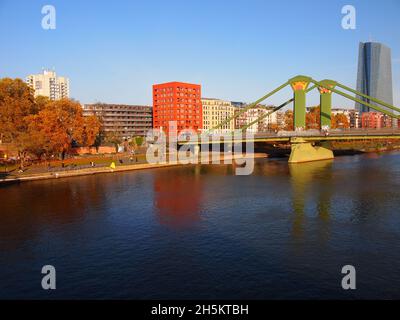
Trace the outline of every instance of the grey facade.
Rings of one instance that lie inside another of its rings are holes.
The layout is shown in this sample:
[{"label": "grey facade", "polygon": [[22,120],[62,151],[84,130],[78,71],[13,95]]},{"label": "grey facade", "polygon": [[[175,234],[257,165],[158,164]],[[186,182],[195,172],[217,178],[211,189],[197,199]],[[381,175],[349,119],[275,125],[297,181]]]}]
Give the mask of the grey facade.
[{"label": "grey facade", "polygon": [[96,115],[102,120],[103,128],[106,133],[112,133],[124,139],[129,139],[136,136],[145,136],[148,130],[152,129],[152,106],[130,105],[96,103],[98,104],[85,104],[83,107],[83,112],[84,116]]},{"label": "grey facade", "polygon": [[[359,43],[358,73],[357,76],[357,91],[378,99],[390,104],[393,105],[392,69],[391,62],[391,49],[380,43],[371,42]],[[373,111],[369,107],[361,105],[360,103],[356,103],[355,106],[359,113]],[[367,99],[359,97],[362,100],[374,105],[376,104]]]}]

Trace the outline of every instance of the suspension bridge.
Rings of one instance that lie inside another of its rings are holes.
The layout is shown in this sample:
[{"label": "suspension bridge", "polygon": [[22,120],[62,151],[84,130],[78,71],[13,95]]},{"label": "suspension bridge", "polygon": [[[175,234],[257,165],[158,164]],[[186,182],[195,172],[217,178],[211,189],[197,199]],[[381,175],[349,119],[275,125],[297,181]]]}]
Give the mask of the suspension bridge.
[{"label": "suspension bridge", "polygon": [[[333,154],[332,150],[319,146],[314,146],[315,142],[329,141],[354,140],[391,139],[400,139],[400,130],[396,127],[391,130],[383,129],[383,130],[344,132],[332,132],[328,134],[331,124],[332,93],[334,93],[386,115],[393,119],[400,119],[400,108],[355,90],[336,81],[327,79],[318,82],[309,76],[299,75],[292,78],[254,102],[241,109],[232,116],[223,121],[216,126],[210,129],[207,133],[213,135],[216,130],[231,122],[242,115],[250,109],[259,108],[261,103],[289,85],[293,91],[293,97],[268,112],[265,113],[256,119],[242,126],[240,129],[245,132],[248,128],[293,102],[293,125],[294,131],[284,136],[269,133],[263,134],[257,134],[253,137],[249,139],[245,138],[238,140],[234,140],[234,143],[255,142],[289,142],[291,145],[291,153],[289,159],[289,163],[297,163],[320,160],[333,159]],[[323,130],[317,132],[306,130],[306,97],[307,93],[315,89],[319,91],[320,97],[320,119],[319,128]],[[213,139],[208,143],[222,143]]]}]

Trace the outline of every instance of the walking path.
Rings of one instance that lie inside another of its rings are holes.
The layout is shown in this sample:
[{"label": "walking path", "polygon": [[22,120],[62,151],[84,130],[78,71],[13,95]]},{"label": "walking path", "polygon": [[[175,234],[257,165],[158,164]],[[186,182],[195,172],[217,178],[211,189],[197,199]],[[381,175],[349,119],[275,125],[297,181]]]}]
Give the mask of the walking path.
[{"label": "walking path", "polygon": [[[125,171],[149,169],[168,167],[174,166],[185,165],[178,162],[163,163],[157,164],[142,163],[132,164],[127,164],[119,165],[117,161],[115,163],[115,168],[108,167],[95,167],[83,168],[68,170],[62,169],[51,172],[29,173],[24,173],[3,178],[0,178],[0,184],[20,182],[37,180],[52,179],[96,174],[103,173],[112,173]],[[230,155],[225,157],[225,160],[240,159],[244,159],[253,157],[256,158],[267,158],[266,154],[262,153],[254,153],[256,154],[238,155]],[[223,163],[224,157],[220,155],[220,162]]]}]

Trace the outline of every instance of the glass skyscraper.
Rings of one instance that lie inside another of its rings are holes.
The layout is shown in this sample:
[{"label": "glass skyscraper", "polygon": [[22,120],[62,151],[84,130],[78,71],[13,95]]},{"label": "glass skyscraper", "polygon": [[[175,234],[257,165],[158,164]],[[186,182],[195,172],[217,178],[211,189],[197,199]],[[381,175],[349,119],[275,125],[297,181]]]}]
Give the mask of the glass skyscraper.
[{"label": "glass skyscraper", "polygon": [[[393,105],[392,71],[391,62],[391,49],[380,43],[372,42],[361,43],[359,45],[358,72],[357,79],[357,91],[361,92],[369,96],[379,99],[389,104]],[[362,112],[375,111],[358,103],[356,103],[356,109]],[[367,99],[359,97],[362,100],[374,105],[376,104]]]}]

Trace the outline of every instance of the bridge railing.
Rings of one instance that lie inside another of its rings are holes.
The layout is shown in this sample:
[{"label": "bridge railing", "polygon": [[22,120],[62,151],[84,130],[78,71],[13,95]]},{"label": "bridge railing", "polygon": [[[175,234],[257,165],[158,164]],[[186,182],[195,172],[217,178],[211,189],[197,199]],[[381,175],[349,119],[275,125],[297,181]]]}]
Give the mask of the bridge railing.
[{"label": "bridge railing", "polygon": [[[256,137],[291,136],[298,136],[329,135],[358,135],[356,134],[365,135],[372,135],[387,134],[400,135],[400,128],[396,128],[392,127],[393,128],[339,128],[326,130],[320,129],[294,130],[272,130],[254,131],[250,132]],[[211,132],[209,137],[214,136]]]}]

